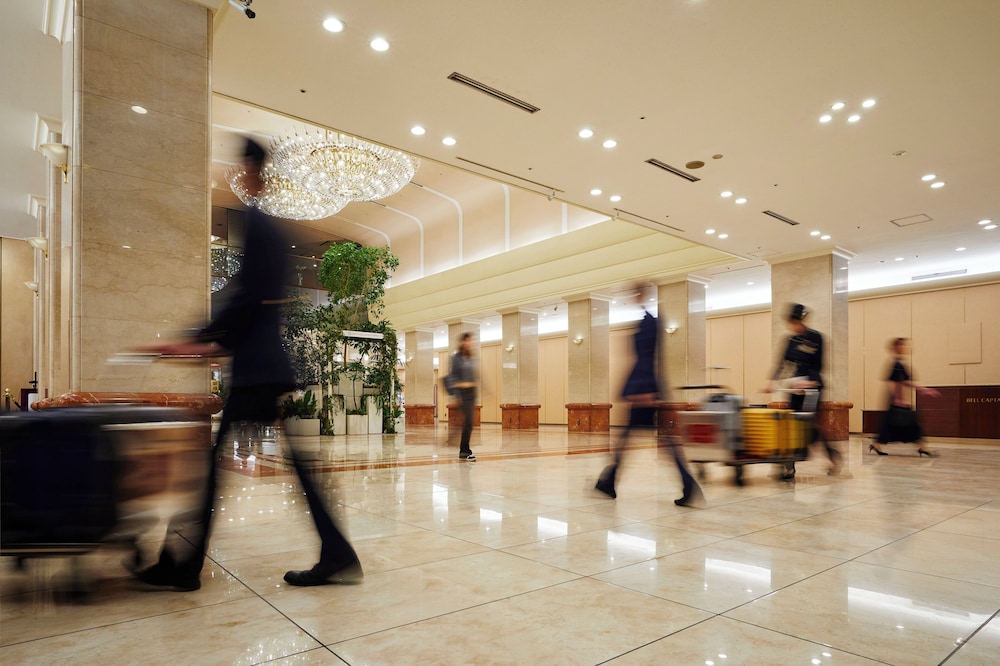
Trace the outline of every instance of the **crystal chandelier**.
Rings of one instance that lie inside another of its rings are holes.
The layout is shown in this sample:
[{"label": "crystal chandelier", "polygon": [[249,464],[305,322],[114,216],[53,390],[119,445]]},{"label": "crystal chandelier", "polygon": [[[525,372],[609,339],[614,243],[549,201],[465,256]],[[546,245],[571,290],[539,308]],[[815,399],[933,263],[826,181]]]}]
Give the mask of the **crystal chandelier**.
[{"label": "crystal chandelier", "polygon": [[370,201],[385,198],[399,191],[412,179],[419,165],[419,160],[401,152],[336,132],[326,131],[318,134],[293,135],[276,142],[272,147],[272,158],[276,169],[299,188],[337,200]]},{"label": "crystal chandelier", "polygon": [[234,165],[227,169],[224,175],[232,190],[245,205],[259,208],[262,212],[275,217],[294,220],[314,220],[327,218],[337,213],[348,203],[347,199],[340,197],[331,197],[315,191],[299,187],[283,176],[272,165],[265,165],[261,170],[263,185],[261,193],[256,196],[249,194],[246,185],[246,171],[242,166]]}]

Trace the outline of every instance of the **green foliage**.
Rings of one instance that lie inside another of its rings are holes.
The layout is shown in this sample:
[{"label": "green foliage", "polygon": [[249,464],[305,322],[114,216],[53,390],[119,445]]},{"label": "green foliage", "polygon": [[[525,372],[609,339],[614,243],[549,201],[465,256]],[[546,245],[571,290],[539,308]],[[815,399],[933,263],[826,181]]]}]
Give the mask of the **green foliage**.
[{"label": "green foliage", "polygon": [[280,406],[282,417],[286,419],[296,417],[302,419],[312,419],[317,418],[317,404],[316,399],[311,390],[306,390],[303,395],[297,398],[294,396],[287,396]]},{"label": "green foliage", "polygon": [[382,314],[385,285],[394,269],[398,268],[399,260],[387,247],[377,247],[361,246],[351,241],[332,246],[325,252],[318,273],[319,282],[328,290],[330,302],[340,307],[335,316],[340,324],[340,330],[349,330],[366,322],[371,318],[377,320]]}]

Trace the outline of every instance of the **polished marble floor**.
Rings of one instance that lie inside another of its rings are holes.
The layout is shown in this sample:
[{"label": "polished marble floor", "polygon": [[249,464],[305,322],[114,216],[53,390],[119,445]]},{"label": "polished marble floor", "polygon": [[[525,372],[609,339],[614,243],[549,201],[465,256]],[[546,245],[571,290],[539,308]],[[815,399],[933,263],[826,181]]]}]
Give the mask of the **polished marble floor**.
[{"label": "polished marble floor", "polygon": [[[297,480],[273,440],[237,443],[226,455],[214,534],[201,590],[188,593],[143,589],[120,566],[125,550],[108,546],[77,560],[93,590],[83,598],[67,597],[68,560],[32,560],[18,570],[12,557],[0,562],[0,664],[687,664],[711,666],[746,664],[1000,664],[1000,440],[933,442],[941,457],[919,459],[911,446],[889,446],[889,457],[868,454],[860,437],[842,445],[850,460],[841,476],[829,476],[821,458],[799,463],[796,483],[777,481],[772,464],[748,466],[744,488],[733,485],[731,468],[705,465],[705,508],[675,507],[680,485],[675,468],[649,436],[635,438],[615,501],[593,493],[593,480],[607,460],[608,435],[570,435],[564,428],[543,426],[539,432],[504,432],[488,423],[474,433],[475,464],[457,461],[457,444],[444,428],[413,429],[400,435],[298,438],[362,560],[367,575],[362,585],[291,588],[281,580],[285,569],[312,566],[319,547]],[[154,529],[141,546],[154,553],[159,540]]]}]

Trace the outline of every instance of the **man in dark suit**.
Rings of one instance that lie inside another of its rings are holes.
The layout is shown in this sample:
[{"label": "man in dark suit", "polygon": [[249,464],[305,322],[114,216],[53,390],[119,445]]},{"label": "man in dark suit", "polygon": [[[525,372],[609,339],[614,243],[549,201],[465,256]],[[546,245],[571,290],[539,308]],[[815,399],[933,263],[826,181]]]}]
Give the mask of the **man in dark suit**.
[{"label": "man in dark suit", "polygon": [[[148,350],[170,355],[232,356],[231,386],[215,444],[218,451],[232,424],[242,421],[270,423],[278,417],[277,398],[294,387],[294,374],[281,340],[281,304],[284,300],[288,243],[273,219],[253,206],[247,212],[243,263],[233,282],[230,297],[210,323],[192,338],[183,342],[147,346]],[[310,570],[286,572],[284,579],[294,585],[359,582],[363,575],[359,561],[352,547],[333,522],[308,471],[292,447],[288,447],[322,543],[319,563]],[[181,556],[165,545],[156,564],[135,574],[144,583],[187,591],[198,589],[210,532],[217,481],[216,477],[217,455],[213,453],[206,491],[199,513],[199,521],[188,536],[191,547]],[[260,145],[247,139],[244,159],[245,183],[250,196],[258,196],[264,187],[260,171],[268,155]]]}]

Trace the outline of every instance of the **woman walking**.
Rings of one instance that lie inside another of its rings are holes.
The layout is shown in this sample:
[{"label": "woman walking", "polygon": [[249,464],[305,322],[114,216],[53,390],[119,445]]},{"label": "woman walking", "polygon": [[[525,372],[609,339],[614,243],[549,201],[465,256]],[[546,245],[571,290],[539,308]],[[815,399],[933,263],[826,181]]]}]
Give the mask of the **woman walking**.
[{"label": "woman walking", "polygon": [[911,403],[911,389],[928,397],[939,397],[940,393],[935,389],[922,386],[914,381],[904,359],[911,351],[909,338],[898,337],[892,340],[889,347],[894,355],[893,365],[887,380],[890,387],[887,411],[875,442],[869,444],[869,450],[879,455],[889,455],[882,449],[882,445],[892,442],[916,443],[919,456],[937,457],[938,454],[923,445],[923,432]]}]

